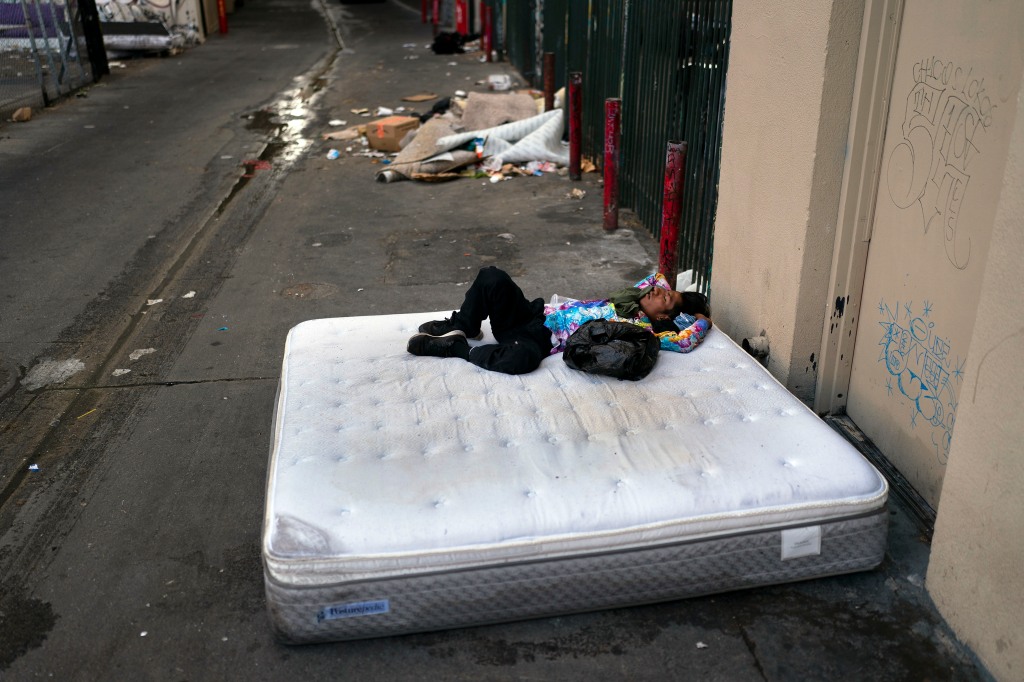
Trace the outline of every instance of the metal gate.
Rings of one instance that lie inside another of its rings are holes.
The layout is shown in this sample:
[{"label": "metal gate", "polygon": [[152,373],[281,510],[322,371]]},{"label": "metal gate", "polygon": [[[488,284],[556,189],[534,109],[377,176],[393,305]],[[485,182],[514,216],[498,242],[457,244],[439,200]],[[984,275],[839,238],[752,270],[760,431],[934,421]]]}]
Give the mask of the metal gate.
[{"label": "metal gate", "polygon": [[707,293],[710,280],[715,212],[717,205],[722,125],[733,0],[505,0],[509,60],[536,86],[542,82],[535,46],[556,54],[557,86],[566,82],[569,71],[583,73],[583,155],[602,164],[606,98],[622,98],[622,126],[620,176],[620,204],[634,209],[647,229],[658,239],[660,230],[667,141],[684,140],[688,145],[678,270],[692,269],[699,289]]},{"label": "metal gate", "polygon": [[78,0],[0,0],[0,114],[5,118],[16,109],[26,106],[33,107],[44,106],[95,80],[82,27],[82,17]]}]

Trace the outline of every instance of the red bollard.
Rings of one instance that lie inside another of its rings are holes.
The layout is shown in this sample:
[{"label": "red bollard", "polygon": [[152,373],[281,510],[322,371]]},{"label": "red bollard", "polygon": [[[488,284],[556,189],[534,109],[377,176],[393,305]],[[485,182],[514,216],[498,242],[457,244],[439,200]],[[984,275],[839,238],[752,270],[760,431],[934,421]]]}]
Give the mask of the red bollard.
[{"label": "red bollard", "polygon": [[219,32],[222,35],[228,33],[228,27],[225,0],[217,0]]},{"label": "red bollard", "polygon": [[582,72],[572,72],[569,76],[569,176],[571,180],[581,180],[581,146],[582,124]]},{"label": "red bollard", "polygon": [[607,98],[605,109],[606,120],[605,125],[604,152],[604,203],[603,226],[605,230],[617,230],[619,209],[618,200],[618,174],[621,121],[621,98]]},{"label": "red bollard", "polygon": [[679,228],[682,206],[687,142],[670,141],[667,146],[661,231],[660,238],[659,272],[664,274],[670,285],[674,288],[678,268]]},{"label": "red bollard", "polygon": [[427,9],[428,7],[428,0],[421,0],[421,22],[425,24],[427,23],[427,19],[428,13]]},{"label": "red bollard", "polygon": [[436,37],[438,33],[438,26],[440,22],[440,0],[433,0],[432,10],[432,14],[433,34]]},{"label": "red bollard", "polygon": [[552,52],[545,52],[543,58],[544,112],[551,111],[554,107],[555,71],[555,54]]},{"label": "red bollard", "polygon": [[481,45],[485,55],[486,62],[492,62],[492,26],[491,7],[485,4],[481,6],[481,16],[482,28]]}]

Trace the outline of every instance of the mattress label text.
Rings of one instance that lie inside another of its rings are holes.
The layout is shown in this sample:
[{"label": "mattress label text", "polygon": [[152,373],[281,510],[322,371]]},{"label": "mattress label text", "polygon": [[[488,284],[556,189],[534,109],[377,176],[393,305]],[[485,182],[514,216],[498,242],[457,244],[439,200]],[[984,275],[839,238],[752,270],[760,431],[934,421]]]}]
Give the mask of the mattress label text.
[{"label": "mattress label text", "polygon": [[781,559],[784,560],[807,556],[821,555],[821,526],[812,526],[811,527],[781,530]]},{"label": "mattress label text", "polygon": [[326,620],[331,620],[363,616],[384,614],[390,612],[389,599],[372,601],[326,606],[317,613],[317,622],[322,622]]}]

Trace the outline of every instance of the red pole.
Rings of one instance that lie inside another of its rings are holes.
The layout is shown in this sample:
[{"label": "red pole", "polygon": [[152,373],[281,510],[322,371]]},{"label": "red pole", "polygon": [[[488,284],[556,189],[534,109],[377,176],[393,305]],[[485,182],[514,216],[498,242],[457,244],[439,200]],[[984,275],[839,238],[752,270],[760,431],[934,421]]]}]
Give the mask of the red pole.
[{"label": "red pole", "polygon": [[604,153],[604,203],[603,226],[605,230],[615,230],[618,226],[618,171],[621,121],[621,99],[617,98],[606,98],[605,113],[606,117],[605,126]]},{"label": "red pole", "polygon": [[433,0],[432,13],[433,33],[436,38],[438,31],[439,18],[440,10],[440,0]]},{"label": "red pole", "polygon": [[570,153],[569,168],[569,176],[571,180],[581,180],[581,174],[582,97],[582,72],[572,72],[569,76],[569,149]]},{"label": "red pole", "polygon": [[491,8],[484,3],[481,7],[481,14],[482,30],[481,45],[485,54],[486,62],[492,62],[491,50],[492,36],[491,13]]},{"label": "red pole", "polygon": [[228,29],[225,0],[217,0],[218,19],[219,29],[219,33],[223,35],[227,33]]},{"label": "red pole", "polygon": [[551,111],[554,107],[555,71],[555,53],[551,52],[545,52],[543,58],[543,73],[544,95],[544,112]]},{"label": "red pole", "polygon": [[425,24],[427,23],[428,10],[428,0],[421,0],[421,22]]},{"label": "red pole", "polygon": [[465,35],[469,34],[468,19],[468,8],[466,0],[455,0],[455,20],[456,32]]},{"label": "red pole", "polygon": [[663,211],[660,238],[659,272],[664,274],[670,285],[674,287],[678,266],[679,234],[679,225],[681,217],[687,142],[670,141],[667,146],[663,202]]}]

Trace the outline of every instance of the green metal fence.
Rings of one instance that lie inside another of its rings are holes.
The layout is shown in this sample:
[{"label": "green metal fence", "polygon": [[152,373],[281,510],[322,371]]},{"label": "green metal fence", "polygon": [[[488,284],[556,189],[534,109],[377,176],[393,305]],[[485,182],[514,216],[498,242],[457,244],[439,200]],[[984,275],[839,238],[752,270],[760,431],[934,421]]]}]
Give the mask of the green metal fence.
[{"label": "green metal fence", "polygon": [[579,70],[583,75],[582,153],[601,165],[604,133],[604,101],[611,96],[622,98],[622,127],[620,177],[620,205],[632,208],[656,238],[660,236],[666,146],[669,140],[684,140],[688,145],[678,270],[693,269],[698,288],[707,293],[710,276],[720,159],[721,133],[733,0],[504,0],[509,61],[538,88],[543,81],[538,51],[556,52],[557,88],[567,81],[566,73]]}]

